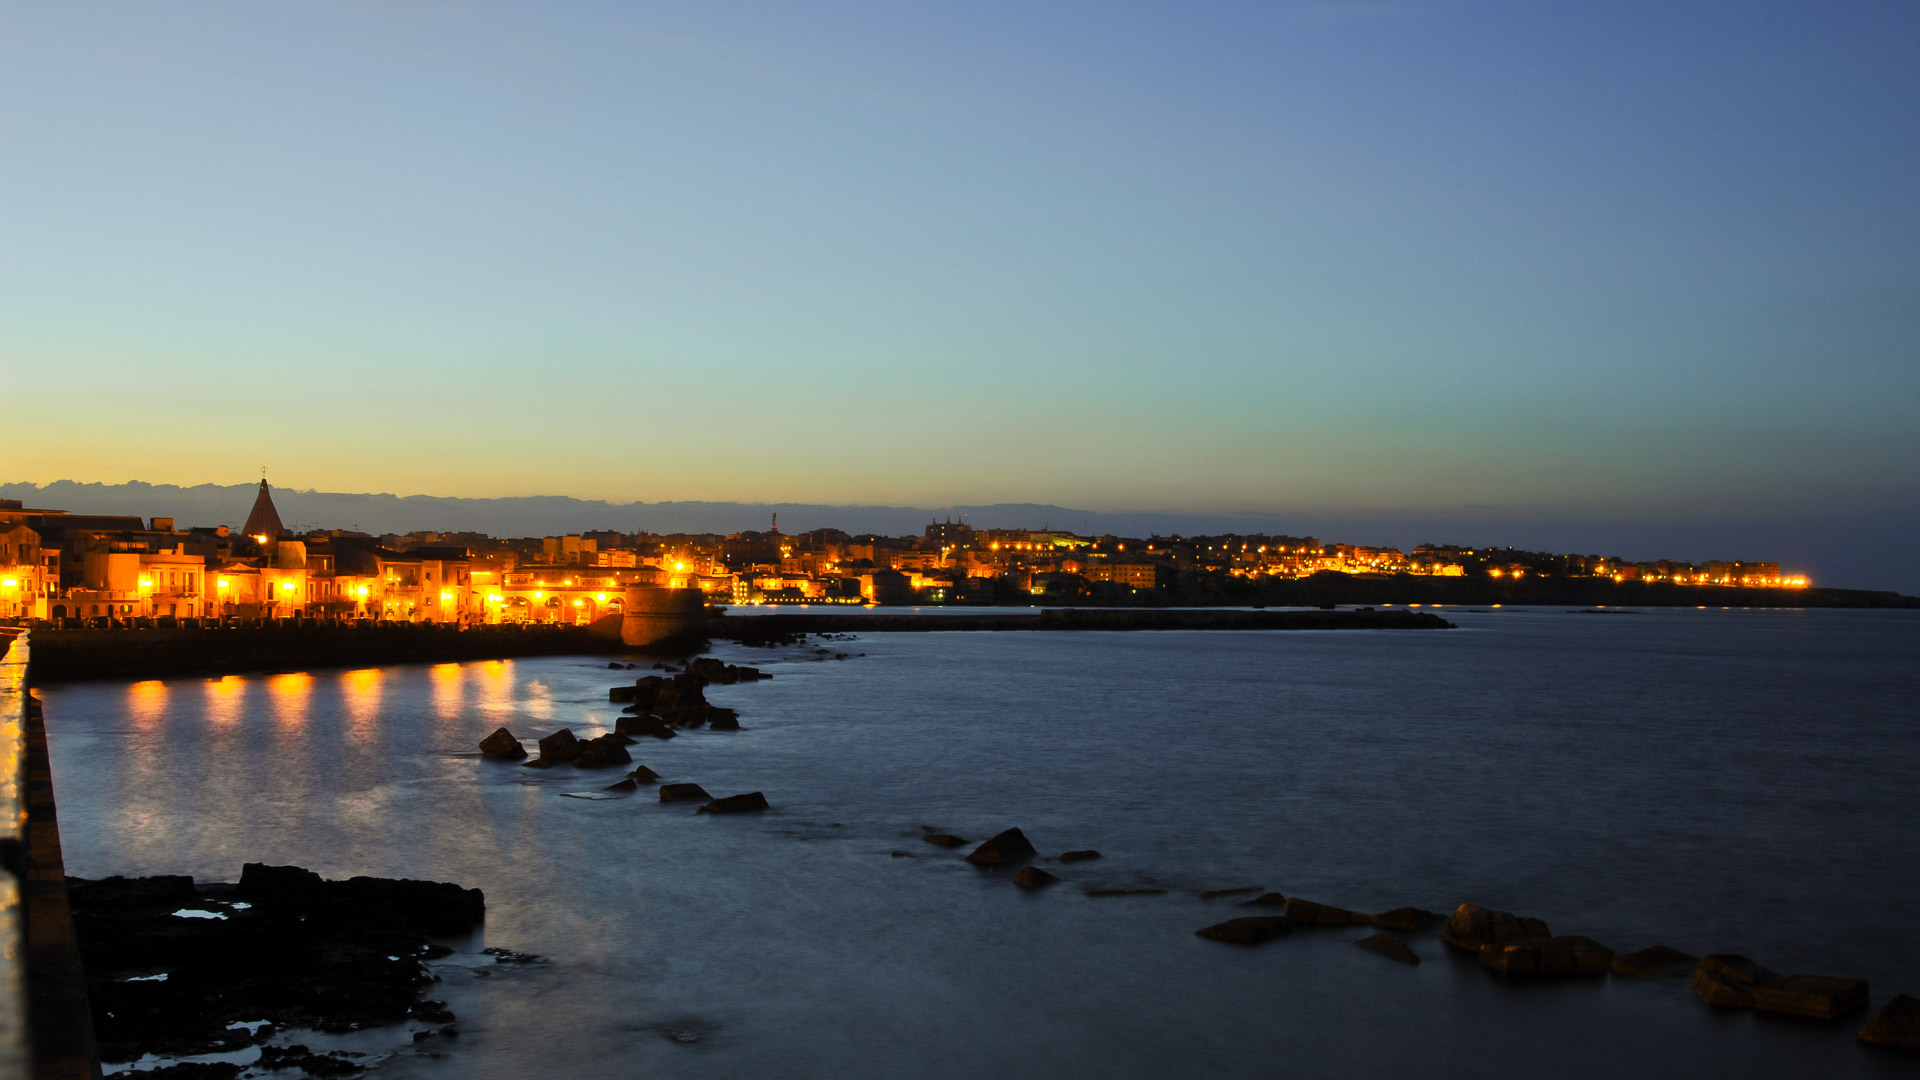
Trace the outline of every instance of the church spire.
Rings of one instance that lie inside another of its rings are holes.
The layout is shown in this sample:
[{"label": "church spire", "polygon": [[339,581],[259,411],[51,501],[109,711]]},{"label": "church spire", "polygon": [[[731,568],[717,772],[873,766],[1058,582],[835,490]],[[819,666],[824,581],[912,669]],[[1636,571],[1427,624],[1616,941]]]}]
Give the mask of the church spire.
[{"label": "church spire", "polygon": [[245,535],[264,545],[273,541],[285,531],[271,497],[267,481],[263,478],[260,482],[258,493],[243,530]]}]

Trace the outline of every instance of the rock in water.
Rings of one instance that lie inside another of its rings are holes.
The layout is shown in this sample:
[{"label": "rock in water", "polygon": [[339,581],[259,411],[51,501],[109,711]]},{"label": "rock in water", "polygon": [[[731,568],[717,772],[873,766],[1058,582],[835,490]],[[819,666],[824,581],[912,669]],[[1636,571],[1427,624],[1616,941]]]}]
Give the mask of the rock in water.
[{"label": "rock in water", "polygon": [[1037,852],[1018,827],[1008,829],[984,842],[965,858],[970,862],[979,865],[995,866],[1010,862],[1033,857]]},{"label": "rock in water", "polygon": [[602,790],[609,791],[632,791],[637,789],[638,785],[632,777],[628,777],[605,788]]},{"label": "rock in water", "polygon": [[1285,935],[1291,930],[1287,920],[1284,916],[1247,916],[1233,919],[1197,930],[1196,935],[1205,938],[1239,944],[1254,945]]},{"label": "rock in water", "polygon": [[1612,950],[1586,936],[1569,936],[1511,941],[1483,946],[1478,953],[1479,962],[1490,969],[1513,978],[1558,978],[1605,975],[1610,968],[1613,957]]},{"label": "rock in water", "polygon": [[1634,977],[1652,977],[1685,975],[1697,966],[1699,958],[1662,945],[1656,945],[1651,947],[1615,957],[1612,963],[1612,971],[1618,975]]},{"label": "rock in water", "polygon": [[1692,978],[1692,988],[1705,1004],[1717,1008],[1751,1008],[1754,1004],[1754,989],[1780,982],[1782,977],[1748,958],[1737,954],[1710,954],[1701,958]]},{"label": "rock in water", "polygon": [[1393,960],[1408,964],[1420,964],[1420,958],[1403,940],[1393,933],[1382,931],[1354,942],[1357,946]]},{"label": "rock in water", "polygon": [[630,779],[642,784],[656,783],[660,776],[653,770],[643,765],[639,765],[630,773]]},{"label": "rock in water", "polygon": [[1200,898],[1209,900],[1224,897],[1260,892],[1261,886],[1248,886],[1203,890],[1198,893]]},{"label": "rock in water", "polygon": [[1025,889],[1035,889],[1056,883],[1061,879],[1040,868],[1029,865],[1017,872],[1012,879],[1014,884]]},{"label": "rock in water", "polygon": [[573,760],[576,767],[590,768],[631,762],[631,756],[620,736],[609,734],[579,744],[578,751]]},{"label": "rock in water", "polygon": [[966,843],[964,839],[955,835],[940,833],[927,833],[922,836],[923,841],[942,847],[955,847],[962,846]]},{"label": "rock in water", "polygon": [[1370,922],[1370,916],[1327,905],[1322,905],[1296,897],[1284,900],[1283,913],[1290,922],[1297,924],[1342,925],[1364,925]]},{"label": "rock in water", "polygon": [[1856,1034],[1860,1041],[1879,1046],[1920,1051],[1920,1000],[1902,992],[1891,1000]]},{"label": "rock in water", "polygon": [[485,758],[501,760],[518,760],[527,756],[527,751],[517,738],[505,727],[500,727],[479,743],[479,748]]},{"label": "rock in water", "polygon": [[762,792],[755,791],[711,800],[701,807],[698,812],[703,813],[731,813],[764,810],[769,809],[769,805]]},{"label": "rock in water", "polygon": [[1865,1007],[1868,999],[1868,983],[1863,980],[1814,975],[1794,974],[1776,983],[1757,986],[1751,991],[1756,1010],[1824,1020],[1830,1020]]},{"label": "rock in water", "polygon": [[1406,932],[1415,932],[1424,929],[1441,918],[1438,914],[1415,907],[1407,906],[1372,916],[1371,925],[1384,929]]},{"label": "rock in water", "polygon": [[580,744],[570,729],[563,729],[537,741],[542,758],[553,761],[567,761],[573,759],[580,752]]},{"label": "rock in water", "polygon": [[1523,917],[1469,903],[1462,903],[1452,915],[1442,933],[1442,940],[1452,947],[1477,954],[1482,947],[1503,942],[1552,937],[1547,925],[1543,920]]},{"label": "rock in water", "polygon": [[1287,902],[1287,897],[1278,892],[1266,892],[1254,898],[1244,902],[1242,906],[1284,907]]},{"label": "rock in water", "polygon": [[1091,849],[1084,849],[1064,852],[1058,857],[1062,864],[1101,858],[1101,852]]},{"label": "rock in water", "polygon": [[696,801],[704,803],[712,800],[712,796],[696,783],[678,783],[663,785],[659,788],[660,800],[664,802],[677,802]]}]

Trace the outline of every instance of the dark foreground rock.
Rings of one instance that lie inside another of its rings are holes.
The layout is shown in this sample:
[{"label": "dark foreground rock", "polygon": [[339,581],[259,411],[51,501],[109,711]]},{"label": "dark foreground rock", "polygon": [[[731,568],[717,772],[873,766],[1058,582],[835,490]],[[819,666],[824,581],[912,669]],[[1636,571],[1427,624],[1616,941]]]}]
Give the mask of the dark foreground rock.
[{"label": "dark foreground rock", "polygon": [[580,751],[580,743],[570,729],[563,729],[538,740],[540,755],[543,760],[559,762],[572,760]]},{"label": "dark foreground rock", "polygon": [[1452,915],[1442,933],[1442,940],[1451,947],[1477,954],[1484,946],[1528,939],[1548,938],[1552,936],[1547,924],[1542,920],[1523,917],[1469,903],[1462,903]]},{"label": "dark foreground rock", "polygon": [[1611,949],[1586,936],[1568,936],[1511,941],[1483,946],[1478,953],[1478,961],[1485,967],[1512,978],[1563,978],[1600,976],[1609,971],[1613,957]]},{"label": "dark foreground rock", "polygon": [[1878,1046],[1908,1050],[1920,1050],[1920,1000],[1902,992],[1891,1000],[1856,1034],[1859,1041]]},{"label": "dark foreground rock", "polygon": [[342,1052],[315,1053],[302,1043],[283,1047],[263,1046],[258,1064],[259,1068],[273,1071],[296,1069],[313,1076],[349,1075],[364,1071],[364,1067]]},{"label": "dark foreground rock", "polygon": [[714,798],[696,783],[677,783],[664,785],[659,788],[660,802],[696,802],[706,803]]},{"label": "dark foreground rock", "polygon": [[758,811],[769,809],[769,805],[763,793],[757,791],[713,799],[700,807],[698,813],[732,813]]},{"label": "dark foreground rock", "polygon": [[478,747],[485,758],[500,760],[517,760],[527,757],[527,752],[519,740],[505,727],[500,727],[482,741]]},{"label": "dark foreground rock", "polygon": [[1613,974],[1643,978],[1679,976],[1689,974],[1698,964],[1700,958],[1663,945],[1656,945],[1630,953],[1616,956],[1612,963]]},{"label": "dark foreground rock", "polygon": [[[188,877],[69,879],[69,896],[103,1061],[131,1061],[147,1053],[177,1056],[240,1050],[278,1028],[303,1027],[340,1031],[404,1021],[430,976],[421,961],[437,952],[427,936],[465,933],[485,916],[481,892],[447,883],[367,878],[328,882],[301,868],[246,864],[239,886],[197,885]],[[228,1024],[265,1019],[271,1024],[255,1034]]]},{"label": "dark foreground rock", "polygon": [[1033,857],[1037,852],[1018,827],[1008,829],[984,842],[966,857],[967,861],[979,865],[996,866]]},{"label": "dark foreground rock", "polygon": [[1247,945],[1258,944],[1287,934],[1290,930],[1289,921],[1282,916],[1247,916],[1233,919],[1197,930],[1196,935],[1208,939]]},{"label": "dark foreground rock", "polygon": [[626,748],[628,741],[620,734],[607,734],[580,743],[572,759],[574,765],[579,768],[595,768],[628,763],[632,761],[630,753]]},{"label": "dark foreground rock", "polygon": [[1357,946],[1398,962],[1417,965],[1421,958],[1400,938],[1391,932],[1381,931],[1353,943]]}]

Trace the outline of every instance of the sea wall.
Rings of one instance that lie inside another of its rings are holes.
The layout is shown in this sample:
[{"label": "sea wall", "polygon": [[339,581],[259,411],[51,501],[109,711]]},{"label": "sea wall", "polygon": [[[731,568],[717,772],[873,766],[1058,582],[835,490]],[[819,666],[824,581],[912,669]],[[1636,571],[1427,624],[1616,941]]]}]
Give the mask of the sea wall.
[{"label": "sea wall", "polygon": [[99,679],[124,680],[200,675],[253,673],[555,655],[606,654],[626,651],[619,640],[579,627],[482,627],[459,629],[419,623],[363,627],[335,625],[213,629],[140,629],[34,630],[33,666],[36,683]]}]

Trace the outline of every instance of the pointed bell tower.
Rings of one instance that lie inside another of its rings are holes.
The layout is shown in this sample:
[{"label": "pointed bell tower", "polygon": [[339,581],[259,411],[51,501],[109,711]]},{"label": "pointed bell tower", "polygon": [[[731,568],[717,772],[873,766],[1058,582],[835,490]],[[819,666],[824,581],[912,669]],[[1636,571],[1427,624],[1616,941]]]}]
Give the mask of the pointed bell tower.
[{"label": "pointed bell tower", "polygon": [[258,494],[244,526],[243,533],[263,546],[272,542],[285,531],[270,494],[269,485],[263,476],[258,489]]}]

